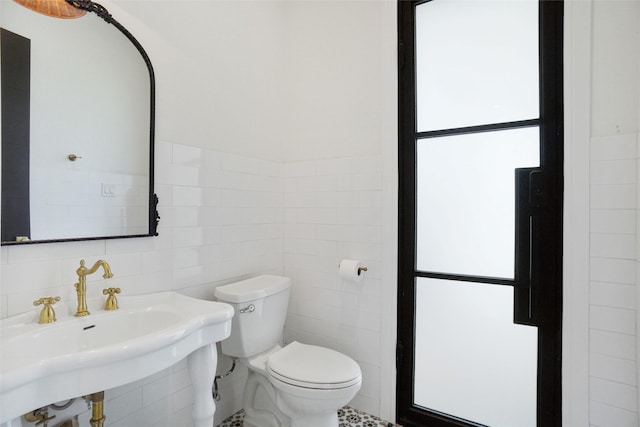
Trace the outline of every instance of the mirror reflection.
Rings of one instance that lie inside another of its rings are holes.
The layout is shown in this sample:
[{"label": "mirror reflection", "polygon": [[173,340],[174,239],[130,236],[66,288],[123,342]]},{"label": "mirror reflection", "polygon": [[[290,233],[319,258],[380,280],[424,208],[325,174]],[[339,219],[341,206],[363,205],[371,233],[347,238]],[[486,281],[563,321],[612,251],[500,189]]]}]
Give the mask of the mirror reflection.
[{"label": "mirror reflection", "polygon": [[[2,121],[3,125],[2,148],[2,244],[14,243],[19,240],[40,241],[75,240],[153,235],[156,227],[153,191],[153,73],[136,46],[119,30],[91,12],[78,19],[57,19],[36,13],[8,0],[1,0],[0,25],[3,29],[2,68]],[[14,83],[12,65],[6,62],[6,57],[24,63],[25,54],[30,75],[26,85],[27,92],[7,102],[17,89],[6,87]],[[18,36],[18,45],[29,50],[20,54],[13,53],[14,44],[5,45],[4,38]],[[20,134],[24,140],[22,149],[14,148]]]}]

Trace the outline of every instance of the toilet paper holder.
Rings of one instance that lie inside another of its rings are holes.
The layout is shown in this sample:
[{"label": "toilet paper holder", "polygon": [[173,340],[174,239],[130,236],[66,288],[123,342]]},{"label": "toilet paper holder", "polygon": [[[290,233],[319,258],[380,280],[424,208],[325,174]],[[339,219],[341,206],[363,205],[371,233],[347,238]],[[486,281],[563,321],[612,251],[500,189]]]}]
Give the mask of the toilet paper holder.
[{"label": "toilet paper holder", "polygon": [[[358,268],[358,275],[359,275],[364,271],[368,271],[368,267],[364,266]],[[340,264],[338,264],[338,267],[340,267]]]}]

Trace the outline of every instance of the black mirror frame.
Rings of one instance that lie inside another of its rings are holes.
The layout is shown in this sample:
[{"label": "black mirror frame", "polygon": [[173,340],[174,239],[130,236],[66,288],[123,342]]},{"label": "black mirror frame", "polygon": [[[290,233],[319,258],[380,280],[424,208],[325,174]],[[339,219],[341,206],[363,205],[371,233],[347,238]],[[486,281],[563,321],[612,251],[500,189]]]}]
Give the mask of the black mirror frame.
[{"label": "black mirror frame", "polygon": [[149,145],[149,203],[148,210],[149,230],[148,234],[124,235],[53,239],[14,242],[10,241],[0,242],[0,245],[5,246],[44,243],[97,240],[158,236],[157,230],[160,218],[157,208],[158,202],[158,197],[154,191],[154,154],[155,132],[155,76],[152,64],[148,55],[142,46],[134,36],[121,24],[112,16],[106,8],[101,5],[90,0],[65,0],[68,4],[79,9],[94,13],[108,23],[116,27],[136,48],[142,57],[148,69],[150,81],[150,114]]}]

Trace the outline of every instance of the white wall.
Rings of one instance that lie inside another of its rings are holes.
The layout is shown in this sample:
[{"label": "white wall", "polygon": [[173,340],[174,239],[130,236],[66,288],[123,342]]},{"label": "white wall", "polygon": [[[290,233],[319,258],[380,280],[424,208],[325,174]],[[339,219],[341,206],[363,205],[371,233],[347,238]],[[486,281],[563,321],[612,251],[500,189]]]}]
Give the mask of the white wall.
[{"label": "white wall", "polygon": [[640,3],[629,1],[597,2],[572,2],[567,5],[566,64],[565,89],[567,93],[566,112],[567,132],[566,136],[565,241],[564,409],[564,425],[619,426],[638,426],[637,292],[636,285],[638,227],[637,214],[639,118],[640,80]]},{"label": "white wall", "polygon": [[593,15],[591,128],[590,217],[590,301],[589,328],[590,425],[594,426],[623,425],[638,425],[637,336],[636,268],[638,255],[636,244],[640,230],[637,226],[637,165],[640,124],[640,3],[633,1],[594,2]]},{"label": "white wall", "polygon": [[[334,348],[356,359],[363,370],[363,388],[351,405],[387,419],[394,418],[394,392],[396,289],[396,168],[396,41],[395,5],[393,1],[349,1],[343,2],[310,1],[288,3],[286,10],[287,21],[286,62],[287,90],[285,159],[284,270],[294,281],[285,338]],[[342,258],[360,259],[369,268],[362,283],[356,284],[340,280],[336,273]]]}]

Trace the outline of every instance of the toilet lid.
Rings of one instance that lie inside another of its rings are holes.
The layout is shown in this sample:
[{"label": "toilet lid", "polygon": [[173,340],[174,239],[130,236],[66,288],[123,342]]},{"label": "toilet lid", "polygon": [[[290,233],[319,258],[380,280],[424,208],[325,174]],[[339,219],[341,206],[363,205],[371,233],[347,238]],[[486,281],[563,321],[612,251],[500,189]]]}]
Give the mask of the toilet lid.
[{"label": "toilet lid", "polygon": [[268,374],[277,379],[286,383],[301,387],[320,389],[333,389],[349,387],[361,381],[361,371],[359,365],[351,358],[336,351],[321,347],[303,344],[295,341],[268,357],[266,366]]}]

